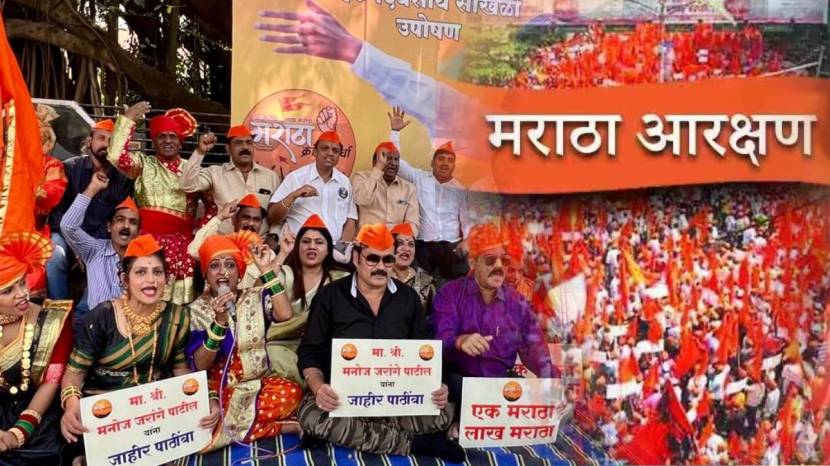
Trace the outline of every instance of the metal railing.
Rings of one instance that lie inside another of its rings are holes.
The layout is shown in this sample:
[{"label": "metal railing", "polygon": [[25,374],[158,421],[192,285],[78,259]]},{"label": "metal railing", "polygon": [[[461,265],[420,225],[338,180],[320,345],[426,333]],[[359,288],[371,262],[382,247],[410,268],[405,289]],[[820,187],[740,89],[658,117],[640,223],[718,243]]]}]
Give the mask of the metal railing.
[{"label": "metal railing", "polygon": [[[217,135],[219,142],[205,157],[205,164],[220,164],[228,161],[228,156],[225,150],[224,137],[230,126],[230,114],[197,112],[190,112],[199,124],[196,134],[188,138],[183,142],[181,152],[183,156],[188,157],[196,147],[199,135],[209,130]],[[148,120],[165,112],[167,108],[152,108],[148,113],[145,120],[138,125],[133,140],[141,144],[142,151],[150,155],[155,154],[149,134]],[[107,118],[115,119],[118,115],[123,114],[124,108],[116,106],[85,104],[79,104],[95,120]]]}]

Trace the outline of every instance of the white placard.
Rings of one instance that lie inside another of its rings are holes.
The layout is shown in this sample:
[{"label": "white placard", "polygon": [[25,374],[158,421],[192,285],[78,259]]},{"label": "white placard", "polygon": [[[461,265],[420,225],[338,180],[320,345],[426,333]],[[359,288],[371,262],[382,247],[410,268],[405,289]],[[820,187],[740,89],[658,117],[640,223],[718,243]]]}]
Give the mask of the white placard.
[{"label": "white placard", "polygon": [[554,442],[558,433],[560,420],[568,408],[562,382],[558,379],[473,378],[465,377],[463,381],[459,442],[464,448],[522,446]]},{"label": "white placard", "polygon": [[200,420],[209,414],[208,386],[205,371],[194,373],[81,399],[80,405],[81,421],[90,432],[84,434],[84,441],[87,465],[124,465],[151,466],[166,463],[199,451],[211,441],[211,431],[199,427]]},{"label": "white placard", "polygon": [[380,417],[426,415],[438,415],[439,411],[432,401],[432,393],[441,387],[442,345],[440,340],[347,339],[332,339],[331,387],[339,396],[340,406],[328,415],[332,417]]}]

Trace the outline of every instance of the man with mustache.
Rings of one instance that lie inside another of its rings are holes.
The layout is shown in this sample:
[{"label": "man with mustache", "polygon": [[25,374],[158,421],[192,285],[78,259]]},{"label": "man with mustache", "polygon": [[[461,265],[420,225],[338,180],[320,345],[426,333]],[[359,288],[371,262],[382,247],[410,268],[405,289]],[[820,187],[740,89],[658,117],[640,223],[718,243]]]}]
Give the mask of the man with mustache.
[{"label": "man with mustache", "polygon": [[[404,179],[413,183],[416,187],[420,211],[420,229],[416,241],[416,261],[425,270],[438,279],[452,279],[467,273],[467,268],[462,257],[464,246],[462,242],[466,232],[467,191],[454,177],[455,161],[455,151],[450,141],[436,148],[432,156],[431,171],[414,168],[401,156],[399,175]],[[392,144],[400,148],[400,132],[409,125],[410,121],[406,120],[404,111],[399,108],[393,108],[393,112],[389,114]]]},{"label": "man with mustache", "polygon": [[[226,149],[231,163],[201,167],[205,154],[197,151],[184,163],[179,181],[180,188],[187,193],[208,192],[219,210],[233,200],[237,200],[248,194],[256,195],[259,205],[266,205],[280,181],[279,175],[254,161],[254,144],[252,134],[246,126],[240,125],[229,128]],[[219,227],[219,234],[229,234],[233,229],[230,221],[225,220]],[[268,231],[267,219],[256,233],[263,233]]]},{"label": "man with mustache", "polygon": [[[149,233],[163,247],[168,274],[172,276],[165,289],[164,300],[179,304],[186,304],[194,300],[193,279],[195,262],[187,252],[187,246],[192,238],[196,209],[196,197],[183,192],[179,186],[183,162],[180,152],[184,139],[195,132],[196,122],[190,114],[181,109],[173,109],[149,121],[150,137],[153,144],[154,156],[129,148],[137,124],[151,108],[148,102],[139,102],[126,110],[116,121],[107,158],[122,173],[135,181],[135,200],[140,208],[143,228],[142,233]],[[205,154],[214,146],[217,137],[212,133],[201,134],[195,152]]]},{"label": "man with mustache", "polygon": [[527,300],[511,287],[505,285],[506,269],[512,260],[506,249],[508,241],[499,228],[489,223],[472,227],[468,238],[470,275],[448,282],[440,288],[433,301],[435,329],[435,338],[443,341],[444,376],[450,391],[450,401],[460,402],[463,377],[506,377],[511,372],[518,354],[526,367],[536,375],[543,378],[558,376],[558,372],[552,365],[549,351],[536,317]]},{"label": "man with mustache", "polygon": [[60,226],[68,245],[75,251],[86,266],[87,285],[84,297],[75,307],[75,323],[80,322],[86,312],[101,303],[115,298],[121,295],[123,291],[119,278],[119,264],[129,242],[138,235],[140,224],[139,211],[134,201],[129,197],[116,207],[106,226],[110,239],[95,238],[82,229],[82,224],[94,199],[102,194],[111,182],[103,172],[98,172],[93,177],[90,183],[82,193],[78,194],[63,217]]},{"label": "man with mustache", "polygon": [[334,242],[350,242],[354,236],[358,217],[353,195],[352,186],[348,177],[336,168],[342,152],[342,144],[337,133],[333,131],[327,131],[320,135],[314,145],[315,162],[296,169],[287,175],[270,200],[268,213],[271,224],[286,222],[291,233],[296,235],[299,229],[312,214],[318,214],[328,228]]},{"label": "man with mustache", "polygon": [[356,269],[355,273],[330,283],[320,289],[312,302],[305,334],[298,349],[298,366],[310,390],[303,400],[298,411],[298,418],[305,435],[357,450],[378,454],[405,455],[413,454],[437,457],[453,462],[462,462],[465,457],[463,449],[444,434],[452,419],[452,406],[447,403],[447,387],[443,385],[432,393],[432,401],[441,412],[436,416],[391,416],[383,419],[331,417],[330,413],[338,407],[342,401],[330,384],[331,338],[380,339],[426,339],[430,337],[420,299],[415,290],[390,276],[395,260],[393,235],[384,224],[372,224],[362,227],[356,237],[351,259]]},{"label": "man with mustache", "polygon": [[[188,253],[195,259],[199,259],[199,250],[206,239],[217,234],[223,223],[232,222],[233,232],[248,231],[257,234],[261,229],[266,212],[261,206],[256,195],[249,193],[240,199],[228,201],[216,216],[215,216],[194,234],[193,240],[188,247]],[[261,274],[256,267],[248,267],[244,276],[240,278],[239,289],[251,287],[257,280]],[[276,256],[270,247],[267,251],[269,261],[273,261]]]},{"label": "man with mustache", "polygon": [[400,224],[409,224],[417,236],[420,210],[415,186],[410,182],[399,177],[398,172],[400,165],[400,154],[396,146],[390,142],[381,142],[374,151],[372,170],[355,173],[351,181],[354,188],[354,196],[358,211],[358,223],[360,227],[367,224],[378,223],[383,223],[390,227]]},{"label": "man with mustache", "polygon": [[[95,174],[102,173],[109,181],[104,189],[90,201],[90,206],[82,220],[80,228],[93,238],[109,240],[110,236],[107,226],[116,207],[133,193],[133,181],[116,170],[107,159],[107,153],[114,125],[113,120],[101,120],[92,126],[83,150],[86,154],[63,161],[63,167],[68,183],[60,203],[49,213],[48,224],[51,230],[51,239],[54,247],[53,254],[46,265],[49,296],[54,299],[69,299],[68,276],[72,255],[62,233],[60,225],[63,217],[77,196],[88,187]],[[79,305],[86,300],[81,298]]]}]

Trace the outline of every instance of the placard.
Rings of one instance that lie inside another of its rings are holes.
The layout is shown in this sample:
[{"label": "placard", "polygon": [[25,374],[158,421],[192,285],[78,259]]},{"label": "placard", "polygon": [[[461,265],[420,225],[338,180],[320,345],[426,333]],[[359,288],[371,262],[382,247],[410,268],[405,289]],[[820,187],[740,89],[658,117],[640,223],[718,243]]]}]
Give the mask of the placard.
[{"label": "placard", "polygon": [[486,378],[475,378],[465,377],[463,381],[459,442],[464,448],[522,446],[555,442],[560,422],[568,407],[564,392],[564,384],[558,379]]},{"label": "placard", "polygon": [[430,415],[439,415],[439,410],[431,400],[431,394],[441,387],[442,345],[440,340],[347,339],[332,339],[331,386],[340,398],[340,406],[328,415],[332,417],[376,417]]},{"label": "placard", "polygon": [[206,372],[200,372],[80,399],[81,422],[90,431],[84,434],[84,441],[87,465],[126,465],[151,466],[165,463],[199,451],[211,441],[211,431],[199,427],[199,421],[210,413]]}]

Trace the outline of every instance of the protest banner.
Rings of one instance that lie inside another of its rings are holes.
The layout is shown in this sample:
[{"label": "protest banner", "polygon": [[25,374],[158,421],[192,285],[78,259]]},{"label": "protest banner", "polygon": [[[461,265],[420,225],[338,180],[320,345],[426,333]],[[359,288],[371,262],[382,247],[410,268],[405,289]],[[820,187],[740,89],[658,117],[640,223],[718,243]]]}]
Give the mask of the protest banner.
[{"label": "protest banner", "polygon": [[199,421],[209,413],[208,387],[205,371],[194,373],[81,399],[81,422],[90,431],[84,434],[84,441],[87,465],[120,465],[125,464],[147,466],[162,464],[199,451],[207,445],[211,438],[211,431],[199,428]]},{"label": "protest banner", "polygon": [[330,417],[375,417],[429,415],[437,415],[439,411],[431,400],[431,393],[441,387],[442,347],[440,340],[345,339],[332,339],[331,386],[340,398],[340,407],[330,413]]},{"label": "protest banner", "polygon": [[555,441],[559,428],[560,419],[567,408],[563,383],[558,379],[547,379],[475,378],[465,377],[463,381],[459,442],[465,448],[488,447],[511,447],[547,443]]}]

